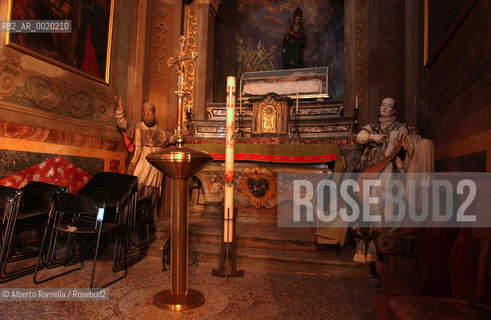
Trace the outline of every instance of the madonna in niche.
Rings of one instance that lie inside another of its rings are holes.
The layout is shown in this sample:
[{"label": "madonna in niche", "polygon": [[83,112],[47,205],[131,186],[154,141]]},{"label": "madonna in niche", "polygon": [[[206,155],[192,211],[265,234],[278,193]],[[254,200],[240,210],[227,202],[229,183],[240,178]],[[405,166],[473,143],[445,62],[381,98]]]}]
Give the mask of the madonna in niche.
[{"label": "madonna in niche", "polygon": [[305,30],[302,24],[302,18],[303,12],[300,8],[294,9],[294,18],[293,22],[287,31],[285,35],[283,40],[282,59],[283,68],[285,69],[304,68],[304,63],[302,53],[305,41]]}]

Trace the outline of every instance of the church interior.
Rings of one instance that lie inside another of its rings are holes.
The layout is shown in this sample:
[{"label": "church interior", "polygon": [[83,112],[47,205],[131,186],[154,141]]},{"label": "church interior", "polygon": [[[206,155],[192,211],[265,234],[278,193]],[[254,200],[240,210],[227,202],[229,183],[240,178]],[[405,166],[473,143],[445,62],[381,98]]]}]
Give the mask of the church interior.
[{"label": "church interior", "polygon": [[[0,3],[0,209],[3,213],[0,264],[0,307],[5,318],[28,318],[227,319],[491,319],[491,224],[474,227],[416,227],[372,232],[373,228],[355,228],[337,220],[328,225],[291,223],[295,214],[293,178],[344,177],[378,167],[404,172],[483,174],[491,171],[491,44],[490,2],[485,0],[423,1],[383,0],[90,0],[54,1],[6,0]],[[109,297],[98,301],[8,299],[13,289],[98,288],[106,280]],[[95,223],[91,230],[58,224],[72,209],[74,218]],[[204,163],[189,171],[172,150],[184,150]],[[399,165],[401,148],[409,160],[419,150],[424,166]],[[162,307],[161,301],[179,296],[181,288],[187,300]],[[476,212],[489,216],[488,199],[475,205]],[[382,133],[387,140],[382,151],[376,136]],[[202,300],[193,305],[190,296],[197,292]],[[398,129],[383,129],[389,118]],[[413,148],[401,141],[416,136]],[[171,286],[170,297],[158,296]]]}]

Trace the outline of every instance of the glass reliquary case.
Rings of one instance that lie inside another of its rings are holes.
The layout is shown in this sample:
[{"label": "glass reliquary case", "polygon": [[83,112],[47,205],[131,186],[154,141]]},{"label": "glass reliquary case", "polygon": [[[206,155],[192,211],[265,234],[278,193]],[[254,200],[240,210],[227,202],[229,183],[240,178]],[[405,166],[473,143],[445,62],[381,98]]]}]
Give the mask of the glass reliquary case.
[{"label": "glass reliquary case", "polygon": [[293,99],[329,99],[328,86],[328,67],[317,67],[313,68],[291,69],[281,70],[250,72],[243,73],[240,79],[240,93],[239,100],[247,100],[251,97],[263,96],[269,93],[274,93],[279,96],[284,97],[289,97]]}]

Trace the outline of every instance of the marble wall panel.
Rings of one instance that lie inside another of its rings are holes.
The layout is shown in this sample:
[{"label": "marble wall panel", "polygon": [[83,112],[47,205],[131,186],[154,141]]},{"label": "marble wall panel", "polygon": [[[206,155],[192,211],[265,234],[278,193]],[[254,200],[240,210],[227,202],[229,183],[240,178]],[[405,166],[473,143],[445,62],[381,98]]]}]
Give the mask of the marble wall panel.
[{"label": "marble wall panel", "polygon": [[[35,165],[48,159],[53,158],[54,154],[6,150],[0,150],[0,179]],[[75,156],[65,156],[63,157],[92,176],[97,173],[104,171],[104,159]]]}]

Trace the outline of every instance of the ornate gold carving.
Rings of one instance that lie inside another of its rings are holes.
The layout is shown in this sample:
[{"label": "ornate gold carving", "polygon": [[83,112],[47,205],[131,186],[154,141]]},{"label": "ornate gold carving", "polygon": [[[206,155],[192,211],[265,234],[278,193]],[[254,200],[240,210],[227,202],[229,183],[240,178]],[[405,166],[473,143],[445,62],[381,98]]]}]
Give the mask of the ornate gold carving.
[{"label": "ornate gold carving", "polygon": [[356,17],[356,68],[355,75],[356,83],[355,87],[356,92],[355,95],[358,96],[359,105],[360,105],[359,117],[363,120],[363,112],[364,114],[367,98],[367,90],[368,74],[366,65],[367,65],[368,58],[366,41],[367,33],[367,19],[366,12],[367,0],[357,0],[355,5]]},{"label": "ornate gold carving", "polygon": [[[185,95],[183,99],[183,106],[186,111],[191,114],[191,119],[192,117],[194,98],[195,70],[195,66],[194,61],[187,60],[185,64],[184,85]],[[187,53],[196,52],[197,31],[198,23],[198,10],[194,7],[190,7],[188,10],[187,19],[186,42],[187,42],[186,49]],[[183,113],[183,120],[184,126],[186,129],[188,120],[186,114]]]},{"label": "ornate gold carving", "polygon": [[4,57],[0,59],[0,96],[9,96],[13,94],[16,88],[16,82],[15,78],[22,74],[24,71],[18,59],[12,60],[7,59],[9,58]]},{"label": "ornate gold carving", "polygon": [[287,120],[287,101],[278,101],[272,96],[269,95],[261,101],[253,102],[253,134],[286,134]]},{"label": "ornate gold carving", "polygon": [[167,50],[167,37],[166,32],[170,30],[166,25],[163,19],[169,14],[167,10],[162,6],[158,6],[156,10],[157,10],[157,14],[161,19],[157,21],[154,27],[157,31],[155,34],[155,39],[153,43],[154,49],[155,54],[157,58],[156,62],[153,67],[155,75],[155,78],[159,83],[162,79],[162,71],[166,69],[164,57],[165,58]]},{"label": "ornate gold carving", "polygon": [[42,76],[30,76],[25,81],[21,92],[17,93],[17,101],[20,103],[28,101],[35,107],[39,109],[64,115],[68,115],[79,119],[88,118],[93,121],[107,123],[114,117],[114,104],[110,96],[99,93],[94,96],[82,91],[65,86],[63,82],[55,80]]},{"label": "ornate gold carving", "polygon": [[239,183],[241,192],[245,198],[249,200],[254,207],[259,208],[261,207],[270,208],[274,207],[277,203],[277,181],[274,177],[272,172],[264,168],[255,167],[253,168],[247,168],[241,177]]},{"label": "ornate gold carving", "polygon": [[270,105],[266,105],[262,110],[262,120],[263,118],[262,125],[263,125],[262,132],[265,133],[276,133],[276,110],[274,106]]},{"label": "ornate gold carving", "polygon": [[63,115],[68,115],[74,118],[107,124],[114,118],[114,102],[112,96],[101,91],[94,90],[89,93],[74,87],[63,81],[40,75],[35,72],[27,72],[22,66],[19,59],[11,58],[2,58],[0,61],[0,100]]}]

